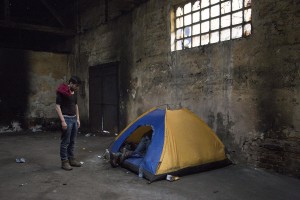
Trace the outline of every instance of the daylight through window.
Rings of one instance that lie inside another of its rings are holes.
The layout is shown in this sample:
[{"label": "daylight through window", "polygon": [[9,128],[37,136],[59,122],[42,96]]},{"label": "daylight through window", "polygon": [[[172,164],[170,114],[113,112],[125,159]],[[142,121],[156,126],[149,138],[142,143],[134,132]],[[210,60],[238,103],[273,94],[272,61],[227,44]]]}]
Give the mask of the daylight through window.
[{"label": "daylight through window", "polygon": [[174,19],[171,39],[172,46],[171,44],[172,51],[195,47],[234,39],[248,36],[252,33],[251,16],[251,0],[198,0],[175,7]]}]

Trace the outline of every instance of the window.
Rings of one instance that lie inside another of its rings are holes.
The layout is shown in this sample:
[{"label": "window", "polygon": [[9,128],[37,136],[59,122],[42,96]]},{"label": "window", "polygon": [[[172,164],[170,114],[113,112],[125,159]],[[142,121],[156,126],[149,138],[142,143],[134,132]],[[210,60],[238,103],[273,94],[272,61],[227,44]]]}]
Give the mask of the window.
[{"label": "window", "polygon": [[173,51],[216,43],[220,42],[249,36],[252,32],[251,17],[251,0],[199,0],[180,5],[175,7],[175,11],[173,15],[172,22],[171,49]]}]

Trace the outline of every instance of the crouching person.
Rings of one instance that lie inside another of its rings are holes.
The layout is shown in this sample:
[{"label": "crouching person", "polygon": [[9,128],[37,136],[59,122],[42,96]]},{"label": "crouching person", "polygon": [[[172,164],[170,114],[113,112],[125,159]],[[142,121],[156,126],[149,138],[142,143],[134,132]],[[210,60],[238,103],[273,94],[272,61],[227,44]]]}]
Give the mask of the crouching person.
[{"label": "crouching person", "polygon": [[152,136],[153,131],[151,129],[149,132],[145,133],[134,150],[130,150],[125,147],[123,148],[121,152],[113,153],[110,156],[110,162],[113,167],[116,167],[120,165],[128,158],[143,158],[147,152],[149,146],[151,142]]}]

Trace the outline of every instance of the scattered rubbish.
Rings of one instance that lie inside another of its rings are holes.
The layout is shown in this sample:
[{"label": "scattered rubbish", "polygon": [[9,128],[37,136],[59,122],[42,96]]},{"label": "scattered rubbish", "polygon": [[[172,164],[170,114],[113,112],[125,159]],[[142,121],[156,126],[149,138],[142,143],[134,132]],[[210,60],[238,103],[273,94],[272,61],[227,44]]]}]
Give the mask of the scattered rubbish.
[{"label": "scattered rubbish", "polygon": [[104,130],[101,131],[104,133],[108,133],[109,134],[111,132]]},{"label": "scattered rubbish", "polygon": [[65,183],[63,183],[63,185],[68,185]]},{"label": "scattered rubbish", "polygon": [[0,133],[11,132],[17,132],[22,131],[22,129],[20,123],[16,121],[12,121],[10,126],[4,126],[0,127]]},{"label": "scattered rubbish", "polygon": [[81,161],[80,160],[80,164],[83,165],[85,163]]},{"label": "scattered rubbish", "polygon": [[11,131],[10,130],[9,126],[5,127],[0,127],[0,133],[2,133],[9,132],[13,132]]},{"label": "scattered rubbish", "polygon": [[26,162],[24,158],[16,158],[16,163],[25,163]]},{"label": "scattered rubbish", "polygon": [[85,150],[84,146],[82,149],[83,150]]},{"label": "scattered rubbish", "polygon": [[103,159],[109,160],[110,158],[110,153],[108,149],[106,149],[104,154],[102,156]]},{"label": "scattered rubbish", "polygon": [[171,182],[174,181],[179,180],[179,177],[178,176],[168,175],[166,176],[166,180],[167,180]]},{"label": "scattered rubbish", "polygon": [[84,136],[86,137],[90,137],[91,135],[92,134],[88,133]]},{"label": "scattered rubbish", "polygon": [[96,156],[100,159],[102,159],[106,161],[109,161],[110,159],[110,153],[108,149],[106,149],[104,153],[101,155]]},{"label": "scattered rubbish", "polygon": [[38,132],[42,131],[42,125],[37,125],[35,126],[34,126],[30,128],[32,132]]},{"label": "scattered rubbish", "polygon": [[19,185],[21,187],[27,185],[27,183],[23,183]]},{"label": "scattered rubbish", "polygon": [[15,121],[12,121],[11,123],[13,131],[15,132],[22,131],[22,129],[19,122]]},{"label": "scattered rubbish", "polygon": [[117,133],[113,134],[116,136],[119,134]]}]

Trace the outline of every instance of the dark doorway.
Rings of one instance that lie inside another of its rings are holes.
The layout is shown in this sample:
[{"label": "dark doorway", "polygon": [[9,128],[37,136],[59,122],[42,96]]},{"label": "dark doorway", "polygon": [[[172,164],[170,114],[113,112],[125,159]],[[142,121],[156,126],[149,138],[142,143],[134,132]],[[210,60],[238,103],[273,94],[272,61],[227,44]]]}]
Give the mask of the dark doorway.
[{"label": "dark doorway", "polygon": [[117,133],[119,130],[119,115],[118,82],[118,63],[108,63],[95,66],[89,67],[89,115],[90,127],[92,131],[107,133]]},{"label": "dark doorway", "polygon": [[28,56],[26,52],[21,50],[7,49],[0,49],[0,61],[1,59],[0,68],[0,83],[1,87],[0,94],[0,126],[4,126],[11,125],[12,121],[16,121],[21,123],[26,129],[26,114],[28,110],[28,99],[30,94],[29,83],[29,69]]}]

